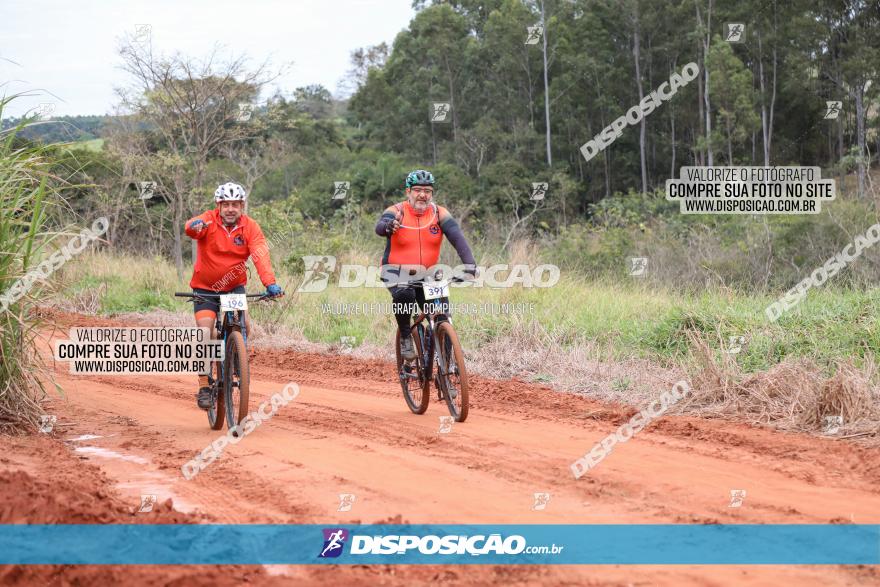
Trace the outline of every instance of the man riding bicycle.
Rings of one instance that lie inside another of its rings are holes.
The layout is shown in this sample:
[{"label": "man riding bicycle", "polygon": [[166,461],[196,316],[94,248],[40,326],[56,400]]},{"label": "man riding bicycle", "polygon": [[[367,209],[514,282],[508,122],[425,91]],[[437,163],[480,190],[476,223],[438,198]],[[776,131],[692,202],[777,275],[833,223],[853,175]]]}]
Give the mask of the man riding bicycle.
[{"label": "man riding bicycle", "polygon": [[[448,239],[471,274],[475,272],[475,261],[470,248],[458,224],[446,208],[433,203],[435,177],[427,170],[415,170],[408,174],[406,181],[406,201],[387,207],[374,228],[377,235],[388,238],[382,261],[383,267],[403,265],[430,267],[438,264],[443,235]],[[420,306],[425,303],[424,291],[389,283],[388,287],[394,303],[394,314],[399,328],[401,353],[403,358],[410,361],[417,358],[410,331],[411,312],[407,311],[417,302]],[[383,275],[395,272],[391,271],[383,271]]]},{"label": "man riding bicycle", "polygon": [[[195,294],[244,293],[247,280],[246,261],[251,257],[269,297],[279,297],[285,294],[277,284],[272,269],[265,237],[258,223],[244,213],[247,192],[239,185],[230,182],[219,186],[214,196],[217,207],[187,221],[185,225],[185,233],[197,242],[197,254],[190,286]],[[197,300],[194,306],[196,323],[200,327],[208,328],[213,339],[216,335],[214,326],[220,307],[217,297]],[[211,392],[207,375],[199,375],[198,407],[207,410],[211,404]]]}]

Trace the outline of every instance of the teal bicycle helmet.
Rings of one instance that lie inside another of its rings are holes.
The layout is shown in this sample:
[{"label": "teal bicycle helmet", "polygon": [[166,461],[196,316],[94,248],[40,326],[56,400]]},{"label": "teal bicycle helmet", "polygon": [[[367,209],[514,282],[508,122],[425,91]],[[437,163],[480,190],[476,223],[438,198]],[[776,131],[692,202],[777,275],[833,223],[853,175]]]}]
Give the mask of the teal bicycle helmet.
[{"label": "teal bicycle helmet", "polygon": [[406,187],[409,188],[416,185],[428,185],[433,186],[435,182],[433,174],[428,171],[419,169],[411,172],[407,175],[406,182]]}]

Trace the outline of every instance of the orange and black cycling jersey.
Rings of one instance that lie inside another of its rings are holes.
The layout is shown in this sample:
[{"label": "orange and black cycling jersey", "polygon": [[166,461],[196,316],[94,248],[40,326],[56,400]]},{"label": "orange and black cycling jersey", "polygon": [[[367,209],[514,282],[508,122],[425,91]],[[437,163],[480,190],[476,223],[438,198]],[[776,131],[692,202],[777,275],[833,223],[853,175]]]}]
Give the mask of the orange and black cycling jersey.
[{"label": "orange and black cycling jersey", "polygon": [[[400,265],[420,265],[427,268],[438,264],[443,237],[447,238],[456,250],[465,265],[475,265],[474,257],[458,224],[445,208],[432,203],[423,213],[418,214],[407,201],[391,206],[385,211],[376,226],[376,234],[388,238],[382,261],[383,265],[387,264]],[[394,221],[397,213],[402,213],[399,229],[389,237],[387,231],[389,224]]]},{"label": "orange and black cycling jersey", "polygon": [[[246,260],[251,256],[264,287],[275,283],[275,277],[273,273],[265,237],[258,223],[243,213],[235,227],[225,226],[217,208],[188,220],[185,225],[186,234],[197,241],[197,255],[193,276],[190,282],[190,287],[218,291],[227,291],[247,283]],[[202,220],[207,225],[199,234],[190,227],[195,220]]]}]

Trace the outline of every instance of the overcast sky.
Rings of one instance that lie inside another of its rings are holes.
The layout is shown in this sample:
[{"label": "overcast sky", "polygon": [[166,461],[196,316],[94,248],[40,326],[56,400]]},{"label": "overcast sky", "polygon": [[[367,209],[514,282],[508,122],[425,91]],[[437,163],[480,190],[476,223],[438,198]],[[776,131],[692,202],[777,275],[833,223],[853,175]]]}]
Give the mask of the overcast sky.
[{"label": "overcast sky", "polygon": [[288,96],[295,87],[318,83],[336,94],[338,84],[348,70],[351,50],[392,40],[414,16],[410,0],[89,0],[0,0],[0,94],[34,92],[40,95],[14,101],[2,117],[18,116],[44,102],[54,102],[54,115],[99,114],[111,113],[116,102],[113,88],[127,83],[116,50],[123,35],[135,33],[136,25],[149,24],[155,53],[181,52],[192,57],[205,57],[218,41],[231,53],[248,55],[253,66],[268,58],[276,68],[293,61],[286,74],[275,83]]}]

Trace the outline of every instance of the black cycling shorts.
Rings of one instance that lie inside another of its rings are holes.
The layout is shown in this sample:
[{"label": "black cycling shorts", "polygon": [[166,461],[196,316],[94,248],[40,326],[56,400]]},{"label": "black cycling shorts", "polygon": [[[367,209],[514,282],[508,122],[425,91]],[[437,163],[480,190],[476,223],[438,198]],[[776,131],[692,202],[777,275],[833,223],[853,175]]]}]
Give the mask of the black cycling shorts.
[{"label": "black cycling shorts", "polygon": [[[198,312],[202,310],[212,310],[215,314],[219,313],[220,305],[219,297],[213,297],[211,298],[206,298],[203,300],[196,300],[194,304],[194,312]],[[207,289],[193,288],[193,294],[225,294],[229,293],[244,294],[246,290],[245,286],[243,285],[228,291],[224,291],[220,292]]]}]

